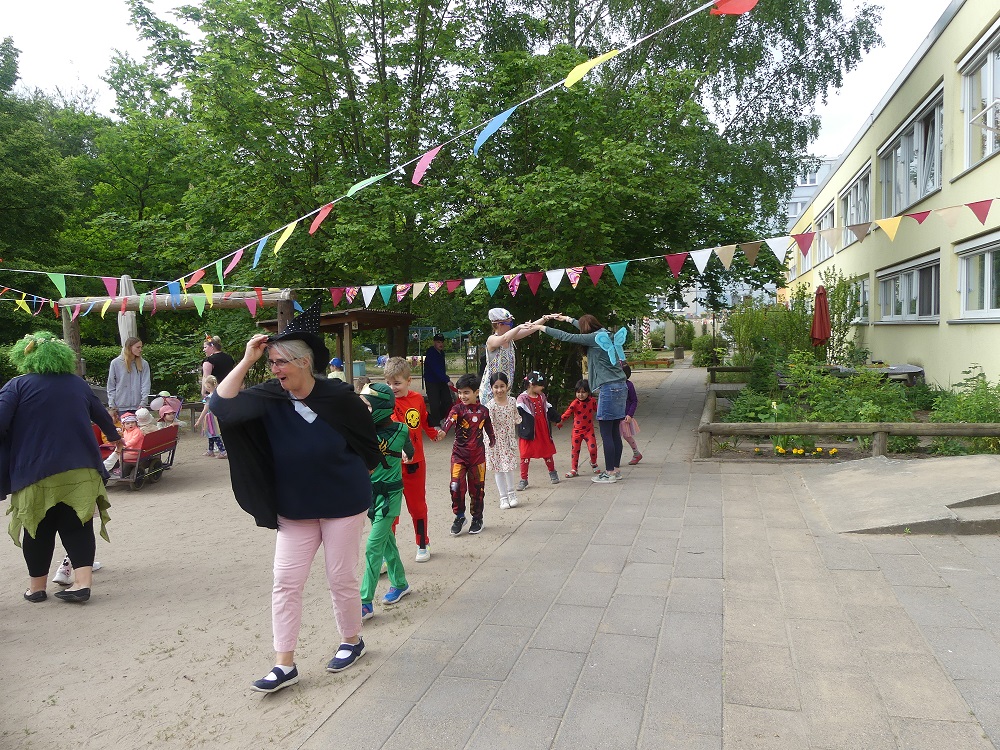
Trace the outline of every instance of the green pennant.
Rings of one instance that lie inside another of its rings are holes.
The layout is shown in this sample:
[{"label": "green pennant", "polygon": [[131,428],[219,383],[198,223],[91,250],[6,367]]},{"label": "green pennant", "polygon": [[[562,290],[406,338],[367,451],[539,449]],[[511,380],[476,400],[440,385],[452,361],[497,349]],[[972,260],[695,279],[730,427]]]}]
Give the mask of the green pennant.
[{"label": "green pennant", "polygon": [[66,297],[66,286],[65,275],[61,273],[47,273],[47,275],[52,282],[60,292],[61,297]]},{"label": "green pennant", "polygon": [[224,288],[224,281],[222,260],[217,260],[215,263],[215,268],[218,276],[220,288]]},{"label": "green pennant", "polygon": [[491,276],[484,278],[484,282],[488,290],[491,297],[495,294],[503,278],[502,276]]},{"label": "green pennant", "polygon": [[140,315],[142,314],[146,297],[145,292],[139,296],[138,301],[138,311]]},{"label": "green pennant", "polygon": [[607,264],[612,271],[619,285],[621,285],[629,260]]},{"label": "green pennant", "polygon": [[379,291],[386,305],[389,305],[392,296],[395,290],[395,284],[384,284],[379,286]]},{"label": "green pennant", "polygon": [[204,295],[200,295],[192,294],[190,297],[200,317],[204,315],[203,314],[206,302],[206,299]]}]

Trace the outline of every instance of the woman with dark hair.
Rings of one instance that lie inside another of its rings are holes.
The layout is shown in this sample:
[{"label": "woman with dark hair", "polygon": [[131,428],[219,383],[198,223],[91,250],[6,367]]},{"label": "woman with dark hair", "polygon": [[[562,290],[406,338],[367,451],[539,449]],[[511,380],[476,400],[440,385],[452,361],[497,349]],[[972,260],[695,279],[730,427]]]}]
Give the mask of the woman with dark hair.
[{"label": "woman with dark hair", "polygon": [[111,362],[107,384],[108,406],[114,416],[119,417],[126,413],[134,413],[141,407],[147,406],[151,383],[150,366],[142,357],[143,342],[136,335],[126,339],[123,345],[122,353]]},{"label": "woman with dark hair", "polygon": [[[364,654],[359,572],[363,533],[373,495],[369,472],[383,461],[369,408],[346,382],[322,376],[330,355],[318,333],[318,305],[306,311],[277,336],[254,335],[247,344],[243,358],[215,390],[208,407],[218,420],[231,463],[231,479],[238,504],[254,516],[259,526],[277,529],[273,571],[272,622],[275,665],[268,675],[252,684],[253,691],[271,693],[298,682],[294,654],[300,629],[303,591],[315,553],[322,544],[327,580],[341,643],[326,669],[334,673],[350,666]],[[249,369],[264,355],[274,379],[241,391],[241,386]],[[315,332],[306,329],[314,318]]]},{"label": "woman with dark hair", "polygon": [[215,377],[217,382],[222,382],[235,366],[235,362],[232,356],[223,351],[222,344],[220,337],[207,335],[202,347],[205,355],[202,365],[202,382],[201,389],[203,398],[209,394],[205,385],[207,377]]},{"label": "woman with dark hair", "polygon": [[108,539],[105,529],[110,505],[103,482],[108,478],[91,423],[96,423],[109,439],[121,446],[121,439],[112,419],[85,381],[76,374],[75,354],[67,344],[47,331],[26,336],[13,345],[8,357],[21,374],[0,388],[0,497],[10,494],[9,533],[15,544],[22,548],[29,575],[29,587],[23,597],[32,604],[46,600],[46,584],[57,532],[75,572],[75,584],[54,595],[65,602],[82,603],[90,599],[95,550],[93,515],[99,510],[102,537]]},{"label": "woman with dark hair", "polygon": [[537,329],[558,340],[587,346],[588,368],[588,379],[591,390],[597,397],[597,418],[602,440],[605,462],[605,470],[591,480],[596,483],[613,483],[621,479],[620,466],[622,447],[620,425],[626,414],[627,387],[625,374],[622,368],[625,360],[620,333],[614,339],[593,315],[586,314],[577,319],[557,313],[545,317],[573,324],[581,332],[573,334],[547,326],[538,326]]}]

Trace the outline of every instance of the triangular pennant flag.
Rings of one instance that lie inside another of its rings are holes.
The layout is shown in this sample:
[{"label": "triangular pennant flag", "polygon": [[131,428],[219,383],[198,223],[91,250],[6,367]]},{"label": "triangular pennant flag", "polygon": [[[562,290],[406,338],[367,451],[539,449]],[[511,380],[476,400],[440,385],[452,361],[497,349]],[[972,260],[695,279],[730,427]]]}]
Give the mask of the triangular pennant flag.
[{"label": "triangular pennant flag", "polygon": [[138,311],[141,316],[143,312],[146,296],[146,294],[141,294],[138,299]]},{"label": "triangular pennant flag", "polygon": [[231,291],[226,291],[223,295],[223,300],[228,301],[231,297],[233,293],[232,289]]},{"label": "triangular pennant flag", "polygon": [[415,299],[420,296],[422,292],[427,285],[427,282],[415,282],[412,286],[412,290],[413,298]]},{"label": "triangular pennant flag", "polygon": [[965,204],[974,214],[981,224],[985,225],[991,207],[994,199],[987,199],[979,201]]},{"label": "triangular pennant flag", "polygon": [[383,299],[384,304],[388,305],[397,286],[393,284],[384,284],[378,286],[379,291]]},{"label": "triangular pennant flag", "polygon": [[127,301],[128,303],[128,297],[126,296],[122,298],[119,313],[119,315],[124,315],[126,311]]},{"label": "triangular pennant flag", "polygon": [[784,236],[782,237],[768,238],[764,241],[768,246],[779,262],[784,264],[790,240],[790,236]]},{"label": "triangular pennant flag", "polygon": [[581,267],[569,267],[565,269],[566,274],[570,281],[572,288],[576,288],[585,268]]},{"label": "triangular pennant flag", "polygon": [[[31,312],[29,308],[25,302],[26,297],[26,293],[22,293],[22,295],[20,299],[16,301],[17,306],[24,310],[26,313],[31,314]],[[107,302],[110,304],[110,301]]]},{"label": "triangular pennant flag", "polygon": [[180,303],[180,283],[176,281],[172,281],[167,284],[169,295],[170,293],[172,305],[175,306]]},{"label": "triangular pennant flag", "polygon": [[204,292],[206,302],[207,302],[209,307],[214,307],[213,299],[214,289],[214,285],[210,284],[202,284],[201,286]]},{"label": "triangular pennant flag", "polygon": [[252,265],[252,269],[256,269],[260,259],[263,249],[265,246],[268,238],[265,236],[259,240],[255,253]]},{"label": "triangular pennant flag", "polygon": [[816,232],[804,232],[806,233],[793,234],[791,235],[797,244],[803,256],[807,256],[815,237]]},{"label": "triangular pennant flag", "polygon": [[715,253],[721,262],[725,270],[729,270],[735,255],[736,244],[715,247]]},{"label": "triangular pennant flag", "polygon": [[314,234],[332,210],[334,203],[328,203],[321,208],[314,218],[308,231],[310,235]]},{"label": "triangular pennant flag", "polygon": [[75,321],[79,315],[81,307],[81,304],[76,304],[73,309],[73,312],[71,317],[71,321]]},{"label": "triangular pennant flag", "polygon": [[604,269],[604,264],[595,264],[586,266],[586,269],[594,286],[597,286]]},{"label": "triangular pennant flag", "polygon": [[104,318],[107,310],[111,304],[111,299],[105,301],[101,308],[100,313],[102,319]]},{"label": "triangular pennant flag", "polygon": [[758,0],[716,0],[715,5],[717,7],[711,9],[710,14],[715,15],[740,15],[750,11],[756,6]]},{"label": "triangular pennant flag", "polygon": [[191,300],[199,316],[203,316],[206,300],[204,296],[196,295],[191,296]]},{"label": "triangular pennant flag", "polygon": [[922,225],[923,221],[930,215],[931,211],[928,210],[906,214],[904,215],[915,220],[919,224],[917,225]]},{"label": "triangular pennant flag", "polygon": [[949,228],[954,228],[959,220],[960,216],[964,215],[964,206],[952,206],[934,210],[933,213],[938,217],[945,221]]},{"label": "triangular pennant flag", "polygon": [[[463,285],[463,280],[449,280],[444,283],[449,294],[453,293],[458,288]],[[472,286],[473,290],[478,283],[478,279],[474,281]]]},{"label": "triangular pennant flag", "polygon": [[102,281],[103,281],[107,290],[108,296],[113,298],[117,296],[117,290],[118,278],[114,277],[102,277]]},{"label": "triangular pennant flag", "polygon": [[348,304],[352,304],[360,290],[360,287],[357,286],[345,287],[345,296],[348,302]]},{"label": "triangular pennant flag", "polygon": [[60,316],[60,311],[59,306],[55,301],[51,301],[51,308],[53,311],[54,317],[59,318]]},{"label": "triangular pennant flag", "polygon": [[300,303],[296,300],[292,300],[293,304],[293,309],[298,312],[302,313],[304,310]]},{"label": "triangular pennant flag", "polygon": [[395,288],[397,302],[401,302],[413,286],[413,283],[407,283],[405,284],[397,284]]},{"label": "triangular pennant flag", "polygon": [[215,262],[215,268],[219,282],[220,288],[224,288],[224,279],[225,277],[221,259]]},{"label": "triangular pennant flag", "polygon": [[66,297],[66,287],[65,274],[59,273],[52,273],[50,272],[46,274],[56,287],[62,297]]},{"label": "triangular pennant flag", "polygon": [[[470,295],[482,279],[478,277],[476,278],[470,278],[464,280],[465,291],[467,295]],[[490,291],[491,296],[496,290],[496,285],[498,285],[500,277],[491,277],[496,280],[494,287]],[[449,293],[453,291],[452,284],[455,282],[447,281]],[[487,279],[487,286],[489,286],[490,281]]]},{"label": "triangular pennant flag", "polygon": [[675,278],[678,278],[684,263],[688,256],[687,252],[665,255],[664,257]]},{"label": "triangular pennant flag", "polygon": [[825,241],[832,251],[837,252],[840,248],[840,240],[842,236],[842,230],[835,227],[819,231],[819,236]]},{"label": "triangular pennant flag", "polygon": [[179,281],[179,283],[183,292],[186,297],[187,294],[187,290],[188,288],[186,280],[182,277]]},{"label": "triangular pennant flag", "polygon": [[95,301],[91,301],[87,309],[81,316],[82,317],[86,317],[92,310],[96,303],[96,299]]},{"label": "triangular pennant flag", "polygon": [[[495,294],[503,277],[501,276],[490,276],[492,277],[487,277],[483,280],[488,291],[491,297]],[[466,280],[467,287],[466,290],[467,294],[471,292],[468,286],[468,280]]]},{"label": "triangular pennant flag", "polygon": [[396,171],[395,169],[388,172],[371,177],[354,184],[350,187],[346,194],[348,198],[370,185],[383,179]]},{"label": "triangular pennant flag", "polygon": [[429,167],[432,160],[436,157],[442,146],[438,146],[423,154],[420,158],[416,166],[411,179],[412,184],[421,185],[421,180]]},{"label": "triangular pennant flag", "polygon": [[40,300],[36,295],[32,295],[32,307],[35,311],[34,310],[33,316],[37,316],[41,311],[43,309],[43,305],[40,303],[45,300]]},{"label": "triangular pennant flag", "polygon": [[618,284],[621,285],[629,260],[608,264],[608,266],[611,270]]},{"label": "triangular pennant flag", "polygon": [[0,296],[2,296],[11,288],[7,287],[4,287],[0,292]]},{"label": "triangular pennant flag", "polygon": [[365,307],[369,307],[373,299],[375,294],[378,289],[377,285],[366,285],[361,287],[362,297]]},{"label": "triangular pennant flag", "polygon": [[151,293],[152,297],[153,305],[151,315],[155,315],[157,311],[157,294],[155,290]]},{"label": "triangular pennant flag", "polygon": [[527,282],[529,288],[533,295],[536,295],[542,281],[545,277],[544,272],[531,272],[524,274],[524,277]]},{"label": "triangular pennant flag", "polygon": [[239,262],[242,259],[244,252],[243,248],[237,251],[223,271],[224,276],[228,275]]},{"label": "triangular pennant flag", "polygon": [[334,307],[338,306],[340,302],[343,297],[344,292],[344,288],[330,288],[329,290],[331,295],[332,303]]},{"label": "triangular pennant flag", "polygon": [[763,241],[755,241],[757,242],[741,243],[740,247],[748,264],[754,266],[759,253]]},{"label": "triangular pennant flag", "polygon": [[428,283],[428,292],[430,296],[433,296],[438,290],[444,286],[443,282],[432,281]]},{"label": "triangular pennant flag", "polygon": [[496,116],[487,124],[477,137],[474,146],[474,155],[478,156],[479,151],[481,147],[506,121],[516,109],[517,105]]},{"label": "triangular pennant flag", "polygon": [[194,272],[186,282],[186,284],[182,278],[182,280],[185,292],[190,287],[194,285],[203,277],[205,273],[203,269],[199,269]]},{"label": "triangular pennant flag", "polygon": [[550,287],[554,292],[561,282],[565,274],[565,269],[553,269],[545,272]]},{"label": "triangular pennant flag", "polygon": [[251,297],[247,296],[249,297],[244,297],[244,301],[251,315],[255,317],[257,308],[257,300],[255,297]]},{"label": "triangular pennant flag", "polygon": [[871,229],[872,222],[864,222],[861,223],[849,225],[848,228],[854,235],[859,242],[862,242],[867,236]]},{"label": "triangular pennant flag", "polygon": [[894,240],[903,217],[899,216],[884,219],[876,220],[875,223],[886,232],[886,233],[891,243]]},{"label": "triangular pennant flag", "polygon": [[277,255],[283,245],[295,230],[298,220],[297,220],[287,225],[278,240],[273,251],[274,255]]},{"label": "triangular pennant flag", "polygon": [[520,274],[514,274],[512,275],[504,275],[504,280],[507,284],[512,297],[515,297],[519,288],[521,276]]},{"label": "triangular pennant flag", "polygon": [[699,273],[703,274],[711,257],[713,251],[712,248],[708,248],[690,252],[690,256],[694,262]]},{"label": "triangular pennant flag", "polygon": [[263,301],[263,291],[262,287],[256,287],[254,288],[257,301],[259,306],[263,307],[264,302]]},{"label": "triangular pennant flag", "polygon": [[614,49],[597,57],[575,66],[567,76],[563,83],[567,89],[571,87],[585,76],[593,68],[617,56],[621,51]]}]

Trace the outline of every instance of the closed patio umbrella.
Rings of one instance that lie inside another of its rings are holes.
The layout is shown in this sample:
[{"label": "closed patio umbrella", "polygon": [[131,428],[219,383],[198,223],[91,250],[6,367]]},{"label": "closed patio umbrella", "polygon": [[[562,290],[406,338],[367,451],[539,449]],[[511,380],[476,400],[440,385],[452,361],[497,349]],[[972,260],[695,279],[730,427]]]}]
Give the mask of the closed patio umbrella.
[{"label": "closed patio umbrella", "polygon": [[813,319],[811,329],[811,335],[812,343],[814,347],[823,345],[830,338],[831,332],[831,326],[829,308],[826,287],[821,285],[817,287],[815,295]]},{"label": "closed patio umbrella", "polygon": [[[137,335],[137,327],[136,314],[134,311],[118,312],[118,324],[121,340],[121,344],[124,346],[125,341],[130,337]],[[130,296],[134,296],[136,292],[133,282],[130,276],[126,274],[121,276],[119,287],[119,294],[121,297]]]}]

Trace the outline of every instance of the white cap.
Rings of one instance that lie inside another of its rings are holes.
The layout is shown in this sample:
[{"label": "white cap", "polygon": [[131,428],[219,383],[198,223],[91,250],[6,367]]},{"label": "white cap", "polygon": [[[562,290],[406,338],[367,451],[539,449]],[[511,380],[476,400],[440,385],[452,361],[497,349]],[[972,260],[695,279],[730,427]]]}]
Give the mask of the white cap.
[{"label": "white cap", "polygon": [[512,320],[515,318],[507,309],[498,307],[489,310],[488,317],[491,322],[498,322]]}]

